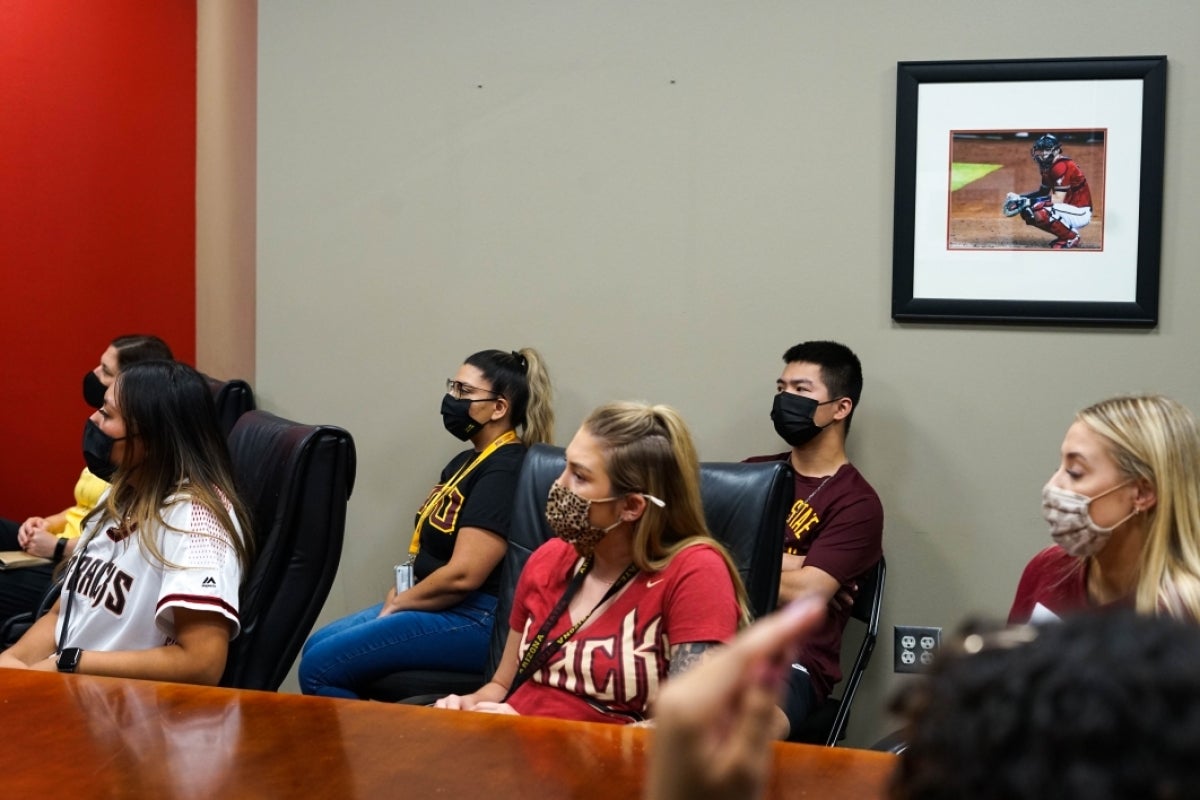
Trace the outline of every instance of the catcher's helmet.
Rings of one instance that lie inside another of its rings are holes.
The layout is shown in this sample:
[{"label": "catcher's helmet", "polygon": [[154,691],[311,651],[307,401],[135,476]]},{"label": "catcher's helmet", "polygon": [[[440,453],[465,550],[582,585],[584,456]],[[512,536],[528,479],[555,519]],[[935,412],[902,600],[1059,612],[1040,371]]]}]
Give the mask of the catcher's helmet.
[{"label": "catcher's helmet", "polygon": [[1047,167],[1054,163],[1061,152],[1061,147],[1058,138],[1052,134],[1044,134],[1037,139],[1034,144],[1031,151],[1033,159],[1043,167]]}]

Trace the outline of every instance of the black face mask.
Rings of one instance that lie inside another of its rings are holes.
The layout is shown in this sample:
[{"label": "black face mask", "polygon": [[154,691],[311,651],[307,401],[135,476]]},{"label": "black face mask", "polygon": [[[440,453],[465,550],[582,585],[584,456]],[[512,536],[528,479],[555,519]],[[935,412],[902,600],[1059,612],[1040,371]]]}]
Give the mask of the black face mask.
[{"label": "black face mask", "polygon": [[83,397],[88,405],[99,410],[103,405],[106,388],[96,375],[94,371],[90,371],[83,377]]},{"label": "black face mask", "polygon": [[126,437],[116,439],[106,434],[89,418],[85,424],[82,448],[85,462],[89,470],[97,477],[109,483],[118,466],[111,462],[111,451],[116,441],[123,441]]},{"label": "black face mask", "polygon": [[836,401],[832,400],[821,403],[812,398],[781,391],[775,395],[771,415],[776,432],[792,447],[800,447],[811,441],[828,426],[817,426],[813,418],[816,410],[820,405]]},{"label": "black face mask", "polygon": [[445,394],[441,404],[441,413],[446,430],[462,441],[468,441],[483,425],[470,417],[471,404],[483,400],[459,399],[454,398],[449,394]]}]

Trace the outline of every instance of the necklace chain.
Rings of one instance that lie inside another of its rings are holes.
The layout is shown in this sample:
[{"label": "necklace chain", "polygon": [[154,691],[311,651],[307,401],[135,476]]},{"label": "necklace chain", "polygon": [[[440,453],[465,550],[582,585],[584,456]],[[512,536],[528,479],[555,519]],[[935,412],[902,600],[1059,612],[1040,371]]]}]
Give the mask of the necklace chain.
[{"label": "necklace chain", "polygon": [[840,467],[839,470],[835,470],[835,472],[825,477],[821,482],[808,496],[805,500],[805,504],[811,506],[811,501],[815,495],[840,471]]}]

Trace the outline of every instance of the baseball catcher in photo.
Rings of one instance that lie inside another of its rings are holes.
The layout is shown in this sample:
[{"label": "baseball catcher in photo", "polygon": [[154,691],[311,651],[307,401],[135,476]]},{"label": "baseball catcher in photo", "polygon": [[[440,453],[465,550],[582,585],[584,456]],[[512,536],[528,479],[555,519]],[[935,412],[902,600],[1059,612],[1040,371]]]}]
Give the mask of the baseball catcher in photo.
[{"label": "baseball catcher in photo", "polygon": [[1041,179],[1040,186],[1034,191],[1024,194],[1008,193],[1002,207],[1003,214],[1007,217],[1021,216],[1025,223],[1050,233],[1055,237],[1048,245],[1055,249],[1068,249],[1078,247],[1081,241],[1079,231],[1090,223],[1092,214],[1092,197],[1086,178],[1074,160],[1063,154],[1058,136],[1048,133],[1041,136],[1034,142],[1031,153],[1039,168]]}]

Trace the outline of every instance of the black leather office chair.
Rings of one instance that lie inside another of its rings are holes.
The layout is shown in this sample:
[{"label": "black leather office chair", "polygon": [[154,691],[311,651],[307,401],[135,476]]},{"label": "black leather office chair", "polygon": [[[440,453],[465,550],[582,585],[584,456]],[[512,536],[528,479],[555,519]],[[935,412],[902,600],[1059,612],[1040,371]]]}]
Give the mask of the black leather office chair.
[{"label": "black leather office chair", "polygon": [[701,464],[701,495],[707,524],[714,537],[727,547],[737,564],[756,618],[774,610],[778,599],[785,519],[794,498],[794,480],[790,465],[785,462],[751,463],[706,462]]},{"label": "black leather office chair", "polygon": [[[864,633],[854,663],[844,680],[841,696],[829,698],[808,717],[799,729],[789,736],[790,741],[836,746],[844,737],[853,701],[876,644],[886,576],[886,562],[882,556],[879,561],[861,584],[861,590],[855,601],[850,619],[863,623]],[[843,637],[843,649],[846,641]]]},{"label": "black leather office chair", "polygon": [[[761,615],[773,609],[777,598],[785,516],[793,498],[794,483],[790,467],[782,461],[765,464],[707,463],[701,464],[701,493],[706,519],[713,535],[729,549],[746,584],[754,614]],[[550,485],[561,475],[566,462],[563,448],[537,444],[528,451],[516,489],[509,542],[502,569],[496,620],[492,634],[488,663],[485,674],[418,670],[394,673],[364,688],[364,695],[376,700],[428,702],[431,696],[468,693],[477,690],[495,670],[501,658],[509,631],[508,619],[519,574],[530,554],[553,535],[545,519],[544,512]]]},{"label": "black leather office chair", "polygon": [[343,428],[299,424],[259,410],[242,414],[228,438],[239,493],[252,515],[256,549],[254,562],[240,592],[241,634],[230,643],[229,657],[220,685],[248,689],[275,690],[281,684],[318,616],[336,574],[341,554],[347,505],[355,478],[356,457],[353,439]]},{"label": "black leather office chair", "polygon": [[246,381],[238,379],[224,381],[205,375],[213,395],[217,411],[218,421],[222,432],[227,438],[242,414],[256,409],[255,397],[250,386]]}]

